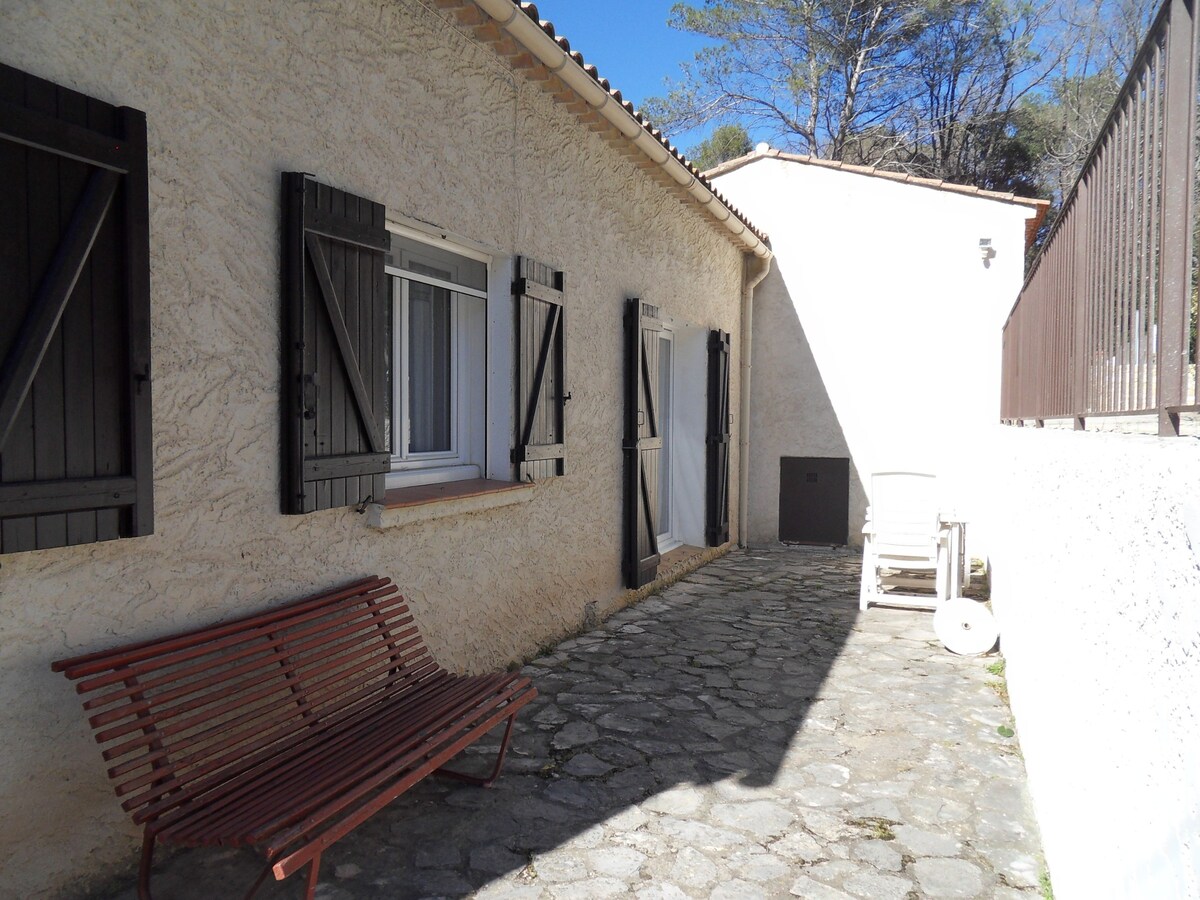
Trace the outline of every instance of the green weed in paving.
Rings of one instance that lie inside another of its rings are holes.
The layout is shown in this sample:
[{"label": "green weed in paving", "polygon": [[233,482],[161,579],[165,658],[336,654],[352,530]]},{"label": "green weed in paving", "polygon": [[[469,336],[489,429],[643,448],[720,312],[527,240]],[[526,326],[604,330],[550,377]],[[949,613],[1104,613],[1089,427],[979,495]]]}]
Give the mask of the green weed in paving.
[{"label": "green weed in paving", "polygon": [[1006,678],[1006,663],[1005,658],[1001,657],[988,666],[986,671],[997,678],[999,680],[987,681],[988,686],[994,690],[1006,707],[1011,707]]},{"label": "green weed in paving", "polygon": [[864,830],[872,837],[876,839],[888,841],[895,839],[895,834],[892,830],[892,826],[900,823],[881,817],[870,816],[848,820],[849,824]]},{"label": "green weed in paving", "polygon": [[1039,877],[1039,885],[1043,900],[1054,900],[1054,896],[1049,873],[1047,868],[1043,867],[1040,872]]}]

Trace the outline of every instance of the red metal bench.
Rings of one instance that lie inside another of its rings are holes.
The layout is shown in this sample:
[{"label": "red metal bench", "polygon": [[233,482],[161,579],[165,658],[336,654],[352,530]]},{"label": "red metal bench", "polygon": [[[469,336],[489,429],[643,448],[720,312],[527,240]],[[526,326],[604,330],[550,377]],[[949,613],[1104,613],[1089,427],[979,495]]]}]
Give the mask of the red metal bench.
[{"label": "red metal bench", "polygon": [[[321,852],[427,775],[437,773],[487,787],[499,774],[517,711],[537,695],[528,678],[509,673],[481,676],[454,676],[434,663],[400,594],[390,580],[375,577],[244,618],[169,637],[55,662],[52,668],[75,680],[97,739],[122,806],[144,830],[138,896],[149,899],[151,863],[156,842],[188,846],[252,846],[264,852],[268,865],[250,890],[252,895],[270,872],[280,880],[309,864],[307,898],[315,895]],[[507,719],[494,769],[485,778],[444,770],[443,764]]]}]

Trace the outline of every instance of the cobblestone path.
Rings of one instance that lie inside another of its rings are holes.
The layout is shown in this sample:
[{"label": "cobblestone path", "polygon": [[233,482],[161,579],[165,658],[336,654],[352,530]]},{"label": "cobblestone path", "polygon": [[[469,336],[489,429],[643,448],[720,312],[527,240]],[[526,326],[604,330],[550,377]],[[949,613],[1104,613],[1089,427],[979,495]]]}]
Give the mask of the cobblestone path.
[{"label": "cobblestone path", "polygon": [[[784,898],[898,900],[917,898],[1037,899],[1040,858],[1016,737],[1005,737],[1010,714],[989,684],[988,660],[953,657],[933,637],[930,614],[892,609],[857,610],[858,556],[822,550],[735,551],[527,666],[542,696],[522,714],[504,774],[490,791],[429,779],[325,853],[319,899],[440,897],[517,898]],[[187,851],[165,859],[156,873],[156,896],[192,900],[241,896],[258,871],[258,857],[244,852]],[[264,899],[302,895],[302,875],[262,889]],[[132,900],[131,878],[119,892],[95,895]],[[482,769],[490,746],[471,753]]]}]

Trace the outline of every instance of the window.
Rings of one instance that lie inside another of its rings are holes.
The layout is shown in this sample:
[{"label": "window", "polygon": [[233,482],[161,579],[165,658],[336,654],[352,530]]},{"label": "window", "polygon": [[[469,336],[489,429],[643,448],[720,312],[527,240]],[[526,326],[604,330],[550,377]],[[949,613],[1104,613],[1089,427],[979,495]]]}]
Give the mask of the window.
[{"label": "window", "polygon": [[[463,480],[536,481],[565,473],[565,323],[563,273],[524,257],[492,256],[389,221],[383,205],[323,183],[301,172],[282,172],[283,378],[282,509],[286,515],[387,503],[389,490]],[[490,485],[461,486],[462,490],[498,488]]]},{"label": "window", "polygon": [[488,267],[486,259],[463,248],[430,243],[393,229],[386,268],[391,293],[392,325],[391,417],[386,426],[386,441],[391,454],[392,471],[388,478],[388,488],[483,477],[486,449],[487,295]]}]

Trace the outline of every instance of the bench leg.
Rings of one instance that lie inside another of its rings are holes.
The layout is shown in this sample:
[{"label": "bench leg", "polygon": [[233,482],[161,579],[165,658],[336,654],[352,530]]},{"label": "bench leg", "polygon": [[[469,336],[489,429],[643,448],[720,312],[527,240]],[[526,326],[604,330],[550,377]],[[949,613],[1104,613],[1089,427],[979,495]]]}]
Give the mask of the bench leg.
[{"label": "bench leg", "polygon": [[483,787],[490,787],[499,776],[509,744],[512,729],[516,713],[508,717],[506,726],[494,768],[490,774],[482,777],[450,770],[443,767],[436,770],[434,774],[444,777]]},{"label": "bench leg", "polygon": [[309,870],[305,896],[305,900],[314,900],[318,879],[321,855],[318,853],[312,858]]},{"label": "bench leg", "polygon": [[[268,876],[273,874],[275,864],[278,860],[278,856],[267,856],[268,861],[265,866],[245,896],[243,900],[251,900],[266,880]],[[312,859],[307,881],[306,898],[312,900],[318,880],[317,874],[319,870],[320,858],[320,852]],[[306,833],[301,836],[305,841],[310,840],[310,835]]]},{"label": "bench leg", "polygon": [[138,900],[151,900],[150,881],[155,839],[147,827],[144,831],[143,843],[139,868],[138,881]]}]

